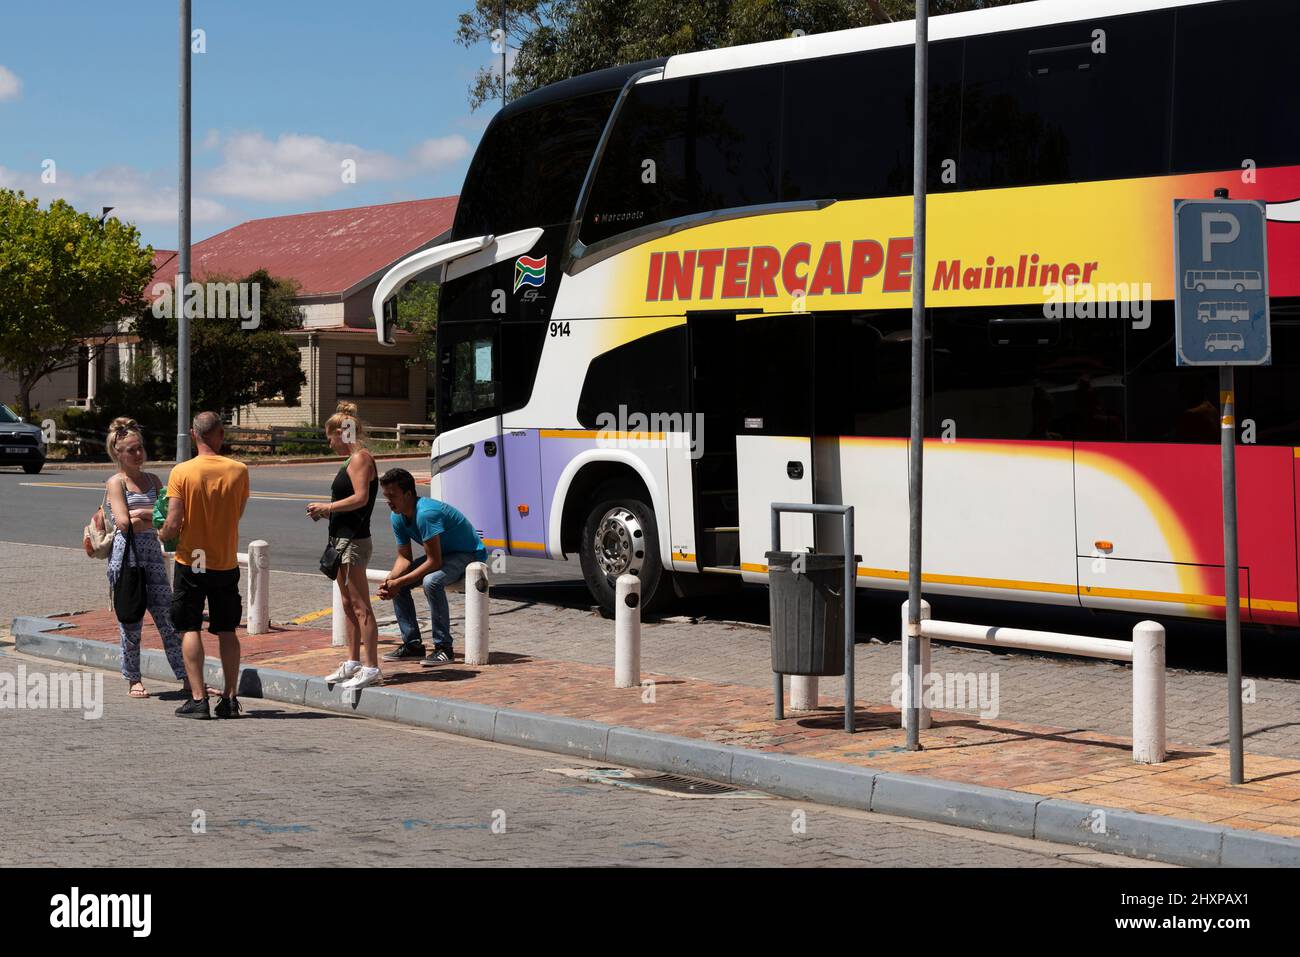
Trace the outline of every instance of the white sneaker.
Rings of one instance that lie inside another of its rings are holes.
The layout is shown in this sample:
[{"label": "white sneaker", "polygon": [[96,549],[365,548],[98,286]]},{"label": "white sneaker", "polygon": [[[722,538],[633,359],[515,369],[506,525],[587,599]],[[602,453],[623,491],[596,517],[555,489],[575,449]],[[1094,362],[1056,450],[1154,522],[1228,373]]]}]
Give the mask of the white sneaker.
[{"label": "white sneaker", "polygon": [[380,668],[362,667],[357,670],[356,674],[342,684],[342,689],[358,689],[383,683],[383,676]]},{"label": "white sneaker", "polygon": [[327,683],[332,684],[351,678],[361,670],[362,666],[360,662],[350,661],[345,661],[332,673],[324,679]]}]

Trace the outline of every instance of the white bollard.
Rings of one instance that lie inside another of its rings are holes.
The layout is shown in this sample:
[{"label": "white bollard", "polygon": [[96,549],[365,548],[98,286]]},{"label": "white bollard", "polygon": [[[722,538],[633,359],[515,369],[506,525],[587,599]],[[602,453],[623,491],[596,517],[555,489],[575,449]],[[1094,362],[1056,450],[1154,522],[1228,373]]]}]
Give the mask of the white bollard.
[{"label": "white bollard", "polygon": [[474,562],[467,566],[464,586],[465,604],[465,649],[464,662],[468,665],[487,665],[489,661],[489,618],[490,604],[488,572],[486,563]]},{"label": "white bollard", "polygon": [[817,709],[819,702],[818,676],[811,676],[791,675],[790,680],[790,709],[796,711],[811,711]]},{"label": "white bollard", "polygon": [[251,541],[248,547],[249,582],[248,589],[247,625],[246,634],[251,636],[269,633],[269,544],[264,540]]},{"label": "white bollard", "polygon": [[[908,727],[907,712],[914,689],[920,692],[922,696],[917,702],[918,709],[919,729],[923,730],[931,727],[931,717],[930,710],[923,706],[924,678],[931,670],[931,653],[930,640],[924,637],[920,638],[920,677],[908,676],[910,638],[907,633],[907,628],[909,613],[909,601],[903,601],[901,610],[902,666],[899,673],[903,676],[902,727]],[[921,603],[920,620],[931,619],[931,607],[929,602],[923,599]]]},{"label": "white bollard", "polygon": [[1151,621],[1142,621],[1133,628],[1133,754],[1135,763],[1153,764],[1164,762],[1166,755],[1165,720],[1165,631],[1162,625]]},{"label": "white bollard", "polygon": [[624,574],[618,578],[616,588],[615,617],[615,688],[640,687],[640,655],[641,633],[640,604],[640,580],[636,575]]},{"label": "white bollard", "polygon": [[337,581],[333,581],[331,589],[332,593],[332,647],[344,647],[347,643],[347,622],[342,591]]}]

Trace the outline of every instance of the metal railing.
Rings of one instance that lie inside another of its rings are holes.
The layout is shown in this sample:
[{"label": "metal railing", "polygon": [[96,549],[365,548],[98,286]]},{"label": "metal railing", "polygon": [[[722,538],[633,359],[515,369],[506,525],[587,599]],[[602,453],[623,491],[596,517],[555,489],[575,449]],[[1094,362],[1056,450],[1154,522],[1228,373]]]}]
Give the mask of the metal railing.
[{"label": "metal railing", "polygon": [[1132,642],[1098,637],[979,625],[933,619],[929,602],[922,600],[920,615],[920,662],[917,673],[909,675],[908,601],[902,604],[903,720],[906,727],[908,710],[915,700],[918,716],[918,730],[930,727],[930,709],[924,706],[921,687],[931,673],[930,640],[937,639],[994,648],[1007,648],[1058,653],[1129,662],[1132,666],[1132,748],[1135,762],[1147,764],[1162,763],[1166,756],[1165,721],[1165,629],[1154,621],[1143,621],[1134,626]]}]

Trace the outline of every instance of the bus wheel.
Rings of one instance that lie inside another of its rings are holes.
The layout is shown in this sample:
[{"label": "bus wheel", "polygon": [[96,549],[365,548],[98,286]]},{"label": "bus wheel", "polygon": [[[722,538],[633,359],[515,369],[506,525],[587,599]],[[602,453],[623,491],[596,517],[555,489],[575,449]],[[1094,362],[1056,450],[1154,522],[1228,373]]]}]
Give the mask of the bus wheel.
[{"label": "bus wheel", "polygon": [[586,583],[605,615],[613,614],[617,578],[623,574],[634,574],[641,579],[641,602],[643,611],[653,611],[664,604],[672,593],[668,575],[663,569],[653,511],[634,494],[605,494],[598,496],[584,523],[580,547],[580,559]]}]

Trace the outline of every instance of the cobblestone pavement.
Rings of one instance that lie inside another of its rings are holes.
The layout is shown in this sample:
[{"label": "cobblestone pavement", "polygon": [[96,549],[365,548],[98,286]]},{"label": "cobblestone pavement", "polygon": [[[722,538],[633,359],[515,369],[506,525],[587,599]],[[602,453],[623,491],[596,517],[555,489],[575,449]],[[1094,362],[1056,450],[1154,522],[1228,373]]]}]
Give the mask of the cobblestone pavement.
[{"label": "cobblestone pavement", "polygon": [[[999,718],[1126,736],[1131,734],[1131,673],[1127,667],[1106,662],[1048,657],[1024,653],[1004,654],[935,644],[931,668],[938,672],[998,675]],[[643,625],[642,670],[763,687],[771,686],[768,629],[746,623],[671,618]],[[562,589],[516,589],[492,601],[492,649],[602,665],[612,664],[614,624],[583,608],[552,604],[554,598],[581,597]],[[88,560],[78,549],[0,543],[0,634],[6,634],[14,615],[44,615],[100,607],[108,601],[103,563]],[[1171,741],[1198,746],[1226,747],[1227,710],[1224,675],[1170,668],[1167,679],[1167,738]],[[1243,706],[1247,753],[1300,758],[1300,682],[1281,678],[1257,678],[1253,680],[1254,699]],[[901,655],[894,626],[878,613],[863,620],[863,634],[889,643],[859,643],[855,670],[857,698],[889,703]],[[271,572],[271,620],[288,621],[322,611],[329,603],[328,583],[319,575]],[[821,681],[822,704],[833,705],[842,699],[842,682],[828,677]],[[462,596],[451,594],[457,648],[462,649]],[[384,634],[396,635],[388,603],[376,604]]]},{"label": "cobblestone pavement", "polygon": [[[1019,838],[779,799],[678,798],[585,783],[546,770],[584,765],[578,759],[512,748],[386,723],[249,700],[247,718],[239,721],[184,721],[173,716],[174,699],[129,700],[115,675],[104,675],[104,715],[95,721],[69,710],[0,710],[0,732],[6,744],[6,808],[0,819],[0,866],[210,865],[221,866],[315,865],[712,866],[1150,866],[1132,860]],[[54,670],[49,663],[16,654],[10,646],[0,657],[0,671]],[[197,811],[204,815],[207,833],[192,833]],[[794,833],[801,814],[807,831]]]},{"label": "cobblestone pavement", "polygon": [[[1132,681],[1129,667],[1113,663],[1016,653],[1004,654],[936,644],[932,648],[932,670],[945,673],[998,675],[999,718],[1125,736],[1132,735]],[[751,624],[669,619],[643,625],[641,660],[643,670],[768,688],[771,684],[769,631]],[[492,649],[609,666],[613,660],[613,623],[590,612],[531,601],[496,598],[492,603]],[[1166,678],[1167,740],[1188,745],[1226,747],[1227,707],[1224,675],[1170,669]],[[1300,681],[1262,678],[1254,681],[1255,700],[1244,705],[1245,751],[1280,757],[1300,757]],[[893,676],[901,670],[901,646],[890,633],[874,632],[889,643],[859,643],[855,654],[856,698],[888,704],[894,689]],[[820,682],[820,704],[834,706],[843,702],[843,681],[824,677]],[[461,649],[463,604],[460,595],[451,596],[457,649]],[[391,624],[382,631],[397,634]],[[951,706],[947,710],[976,712]]]}]

